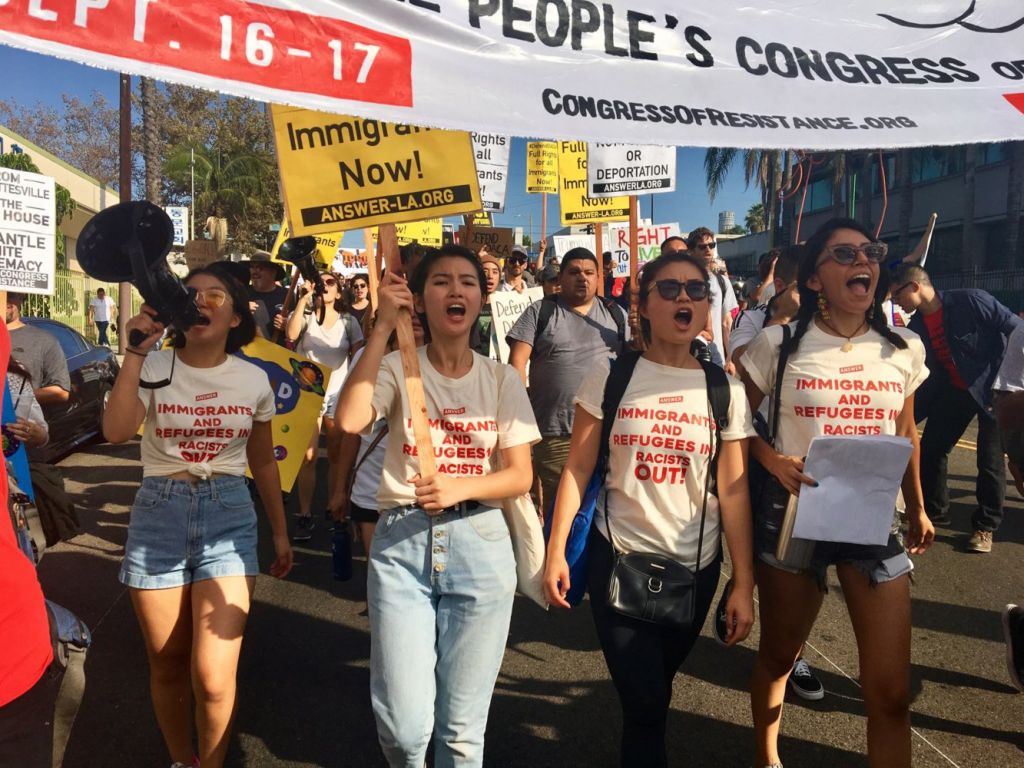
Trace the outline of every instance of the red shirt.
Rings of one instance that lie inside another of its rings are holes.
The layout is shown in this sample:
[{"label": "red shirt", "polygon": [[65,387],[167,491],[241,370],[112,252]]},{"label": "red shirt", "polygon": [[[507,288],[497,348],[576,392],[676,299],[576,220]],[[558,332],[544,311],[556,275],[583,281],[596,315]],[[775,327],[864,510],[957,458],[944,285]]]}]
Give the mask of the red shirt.
[{"label": "red shirt", "polygon": [[941,308],[930,315],[922,315],[929,335],[930,343],[937,357],[946,369],[954,387],[963,390],[969,389],[958,372],[947,342],[943,322],[943,312]]},{"label": "red shirt", "polygon": [[[0,706],[6,705],[32,688],[52,661],[52,651],[48,621],[42,592],[34,566],[18,547],[7,506],[8,486],[7,472],[0,470]],[[6,371],[10,354],[10,339],[6,324],[0,321],[0,365]]]}]

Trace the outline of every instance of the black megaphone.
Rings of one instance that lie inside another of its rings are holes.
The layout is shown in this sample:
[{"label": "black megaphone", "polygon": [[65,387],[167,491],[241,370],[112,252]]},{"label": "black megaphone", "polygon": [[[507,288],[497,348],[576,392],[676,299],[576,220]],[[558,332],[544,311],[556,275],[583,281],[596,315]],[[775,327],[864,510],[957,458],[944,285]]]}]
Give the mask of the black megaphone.
[{"label": "black megaphone", "polygon": [[[322,297],[325,289],[321,275],[313,257],[317,249],[317,242],[315,237],[309,236],[287,238],[281,245],[278,252],[278,258],[293,264],[297,267],[302,278],[313,286],[315,297]],[[323,323],[325,313],[325,309],[321,300],[318,317],[318,322]]]},{"label": "black megaphone", "polygon": [[[200,314],[195,301],[195,292],[185,288],[181,280],[171,271],[166,258],[173,244],[173,225],[167,214],[159,207],[147,201],[133,201],[120,203],[104,210],[92,217],[83,229],[76,247],[77,259],[86,273],[95,279],[110,282],[132,282],[144,299],[157,313],[157,320],[182,332],[186,331],[199,320]],[[128,343],[137,347],[146,339],[142,331],[132,330]]]}]

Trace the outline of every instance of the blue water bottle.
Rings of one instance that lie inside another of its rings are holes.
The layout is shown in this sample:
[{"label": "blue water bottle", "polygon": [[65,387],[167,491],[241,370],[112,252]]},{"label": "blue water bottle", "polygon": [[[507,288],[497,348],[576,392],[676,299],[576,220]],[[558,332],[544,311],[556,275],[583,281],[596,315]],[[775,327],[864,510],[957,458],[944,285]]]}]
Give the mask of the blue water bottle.
[{"label": "blue water bottle", "polygon": [[332,543],[332,555],[334,579],[341,581],[349,581],[352,577],[352,538],[349,521],[335,521],[333,530]]}]

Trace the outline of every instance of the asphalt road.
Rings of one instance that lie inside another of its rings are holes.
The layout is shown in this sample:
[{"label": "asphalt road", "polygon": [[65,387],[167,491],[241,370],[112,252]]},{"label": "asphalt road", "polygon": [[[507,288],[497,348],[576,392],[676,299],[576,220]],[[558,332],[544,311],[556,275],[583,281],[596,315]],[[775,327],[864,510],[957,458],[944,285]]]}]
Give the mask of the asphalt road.
[{"label": "asphalt road", "polygon": [[[368,694],[368,623],[364,613],[364,561],[356,561],[354,580],[343,584],[332,580],[328,529],[321,523],[308,546],[297,547],[294,573],[285,581],[260,576],[241,660],[239,709],[228,764],[232,766],[382,766]],[[990,556],[964,553],[961,540],[969,531],[975,456],[966,442],[951,457],[954,524],[940,530],[933,550],[917,559],[913,591],[913,690],[914,766],[1024,766],[1024,697],[1008,685],[998,612],[1005,602],[1024,602],[1024,522],[1021,498],[1009,488],[1006,517]],[[141,475],[137,444],[100,445],[61,462],[82,518],[84,533],[48,551],[39,568],[47,595],[77,612],[94,630],[94,644],[86,661],[87,691],[65,755],[65,768],[166,768],[169,762],[149,703],[146,658],[128,596],[116,577],[126,535],[129,507]],[[486,766],[617,766],[620,714],[586,609],[549,615],[519,598],[490,714]],[[722,650],[705,631],[677,679],[669,723],[670,761],[673,766],[750,766],[753,757],[747,685],[757,642],[757,626],[743,647]],[[780,752],[787,766],[866,766],[864,709],[857,683],[857,649],[834,574],[806,656],[819,672],[828,692],[821,702],[787,699]],[[269,551],[263,546],[260,562],[269,563]]]}]

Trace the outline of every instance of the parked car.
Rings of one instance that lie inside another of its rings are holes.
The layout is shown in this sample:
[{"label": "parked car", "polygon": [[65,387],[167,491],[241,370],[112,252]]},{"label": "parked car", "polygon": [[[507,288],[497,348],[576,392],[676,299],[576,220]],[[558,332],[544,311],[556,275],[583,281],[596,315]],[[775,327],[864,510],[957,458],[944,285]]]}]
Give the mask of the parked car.
[{"label": "parked car", "polygon": [[71,389],[69,400],[64,404],[46,408],[50,438],[47,444],[33,454],[35,459],[49,462],[65,456],[76,448],[102,435],[102,415],[105,402],[113,386],[119,367],[116,356],[109,348],[95,345],[69,326],[48,318],[22,317],[24,323],[48,332],[56,338],[65,355],[70,375]]}]

